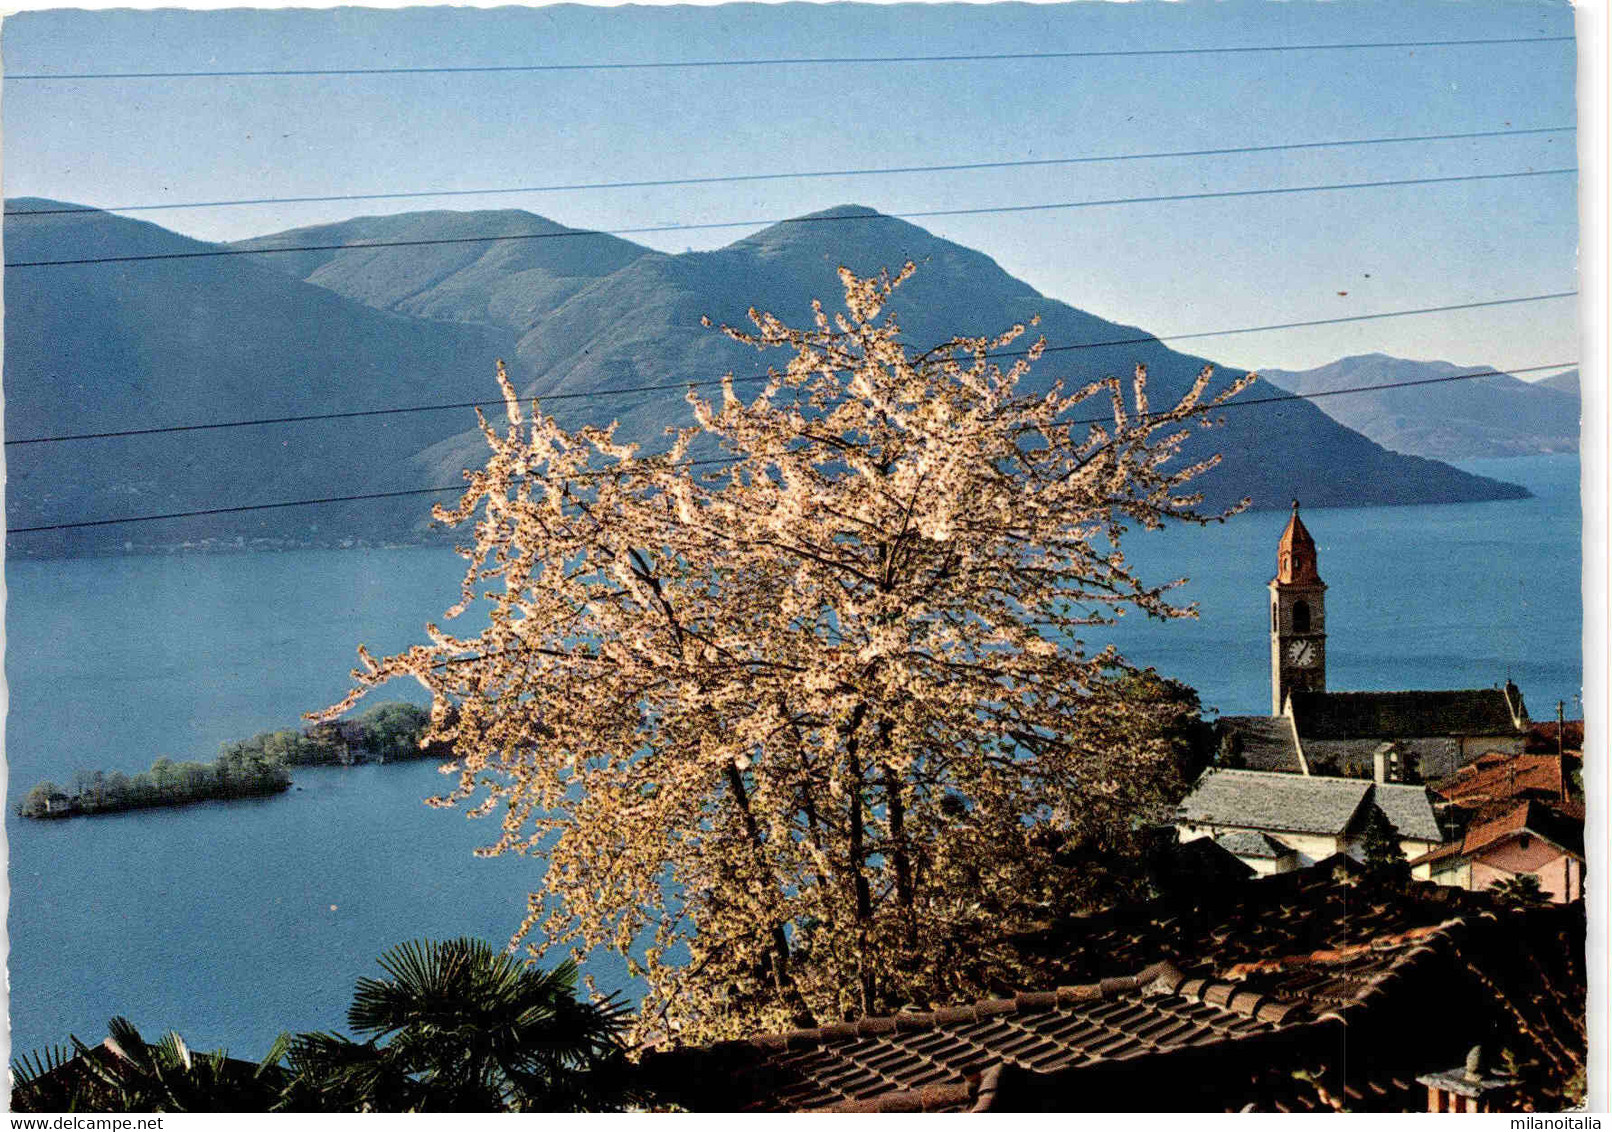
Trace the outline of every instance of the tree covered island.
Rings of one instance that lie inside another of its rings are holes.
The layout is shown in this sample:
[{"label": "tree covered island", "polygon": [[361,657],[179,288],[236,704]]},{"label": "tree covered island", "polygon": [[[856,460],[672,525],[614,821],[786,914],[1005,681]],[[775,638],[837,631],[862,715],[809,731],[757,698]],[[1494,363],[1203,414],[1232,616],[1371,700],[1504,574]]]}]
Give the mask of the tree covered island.
[{"label": "tree covered island", "polygon": [[407,703],[382,703],[351,719],[317,723],[306,728],[278,730],[223,744],[217,758],[210,763],[178,762],[166,757],[157,759],[149,770],[131,775],[119,771],[79,770],[67,789],[51,781],[41,781],[25,794],[17,809],[20,816],[41,819],[118,812],[127,810],[270,795],[285,791],[293,784],[288,768],[298,766],[343,766],[442,756],[440,744],[421,745],[429,720],[425,710]]}]

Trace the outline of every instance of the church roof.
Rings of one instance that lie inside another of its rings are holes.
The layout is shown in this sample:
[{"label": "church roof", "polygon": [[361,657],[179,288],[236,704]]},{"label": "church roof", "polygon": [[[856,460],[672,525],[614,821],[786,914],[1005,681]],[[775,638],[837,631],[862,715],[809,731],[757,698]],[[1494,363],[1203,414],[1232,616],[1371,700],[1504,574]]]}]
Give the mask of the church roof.
[{"label": "church roof", "polygon": [[1478,689],[1474,690],[1372,692],[1291,692],[1291,710],[1301,742],[1312,739],[1402,739],[1457,735],[1511,735],[1523,733],[1514,720],[1511,703],[1503,689]]},{"label": "church roof", "polygon": [[1278,570],[1275,582],[1282,584],[1322,584],[1318,571],[1318,557],[1315,543],[1299,516],[1298,504],[1295,499],[1291,518],[1280,539],[1278,549]]},{"label": "church roof", "polygon": [[1246,769],[1302,773],[1304,769],[1289,718],[1284,716],[1224,716],[1218,722],[1218,735],[1225,744],[1229,740],[1230,753],[1241,761]]}]

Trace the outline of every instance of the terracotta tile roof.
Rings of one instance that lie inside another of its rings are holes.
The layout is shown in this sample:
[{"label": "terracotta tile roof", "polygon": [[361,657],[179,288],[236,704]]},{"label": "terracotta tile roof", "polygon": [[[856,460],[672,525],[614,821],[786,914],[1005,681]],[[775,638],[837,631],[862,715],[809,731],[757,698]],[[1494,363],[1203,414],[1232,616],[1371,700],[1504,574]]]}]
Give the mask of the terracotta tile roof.
[{"label": "terracotta tile roof", "polygon": [[1493,847],[1503,840],[1526,833],[1538,836],[1582,858],[1584,852],[1582,815],[1575,820],[1571,815],[1560,812],[1537,800],[1528,799],[1495,807],[1469,825],[1461,846],[1462,855],[1468,856]]},{"label": "terracotta tile roof", "polygon": [[1455,774],[1433,785],[1433,791],[1448,801],[1471,807],[1533,791],[1560,798],[1563,785],[1560,760],[1554,755],[1515,755],[1495,754],[1481,757],[1473,763],[1460,768]]},{"label": "terracotta tile roof", "polygon": [[[1554,754],[1557,748],[1557,737],[1558,725],[1554,719],[1532,723],[1525,748],[1528,752]],[[1561,738],[1564,749],[1569,752],[1582,753],[1584,734],[1584,720],[1564,720]]]},{"label": "terracotta tile roof", "polygon": [[[1502,911],[1484,896],[1412,885],[1397,903],[1346,868],[1286,884],[1298,874],[1231,885],[1191,966],[1158,960],[1129,974],[921,1013],[902,1014],[709,1046],[650,1051],[641,1062],[642,1083],[665,1099],[695,1110],[981,1111],[1321,1109],[1398,1110],[1426,1104],[1415,1077],[1456,1063],[1477,1034],[1499,1032],[1530,1068],[1534,1097],[1552,1095],[1583,1066],[1583,906]],[[1095,971],[1099,954],[1115,961],[1169,943],[1162,923],[1180,915],[1185,902],[1154,902],[1058,924],[1067,969]],[[1241,918],[1244,930],[1224,935],[1217,925]],[[1327,912],[1354,907],[1358,914],[1329,919]],[[1137,946],[1115,948],[1117,930]]]},{"label": "terracotta tile roof", "polygon": [[1479,689],[1471,690],[1370,692],[1293,692],[1291,699],[1293,715],[1301,741],[1312,739],[1354,740],[1359,739],[1394,739],[1464,735],[1523,735],[1526,731],[1514,722],[1511,703],[1504,689]]},{"label": "terracotta tile roof", "polygon": [[1278,548],[1278,569],[1275,581],[1282,584],[1321,584],[1317,562],[1317,550],[1313,539],[1300,518],[1298,504],[1295,499],[1290,520],[1280,538]]},{"label": "terracotta tile roof", "polygon": [[1470,913],[1405,935],[1225,969],[1219,975],[1279,1001],[1303,1003],[1310,1013],[1248,1038],[1081,1066],[1048,1075],[1002,1074],[991,1102],[998,1109],[1124,1111],[1140,1109],[1290,1111],[1337,1108],[1359,1111],[1421,1110],[1427,1100],[1415,1077],[1459,1063],[1474,1040],[1513,1050],[1529,1078],[1526,1102],[1545,1109],[1560,1107],[1563,1087],[1584,1067],[1583,905],[1517,912]]},{"label": "terracotta tile roof", "polygon": [[1364,944],[1492,909],[1492,900],[1483,894],[1450,887],[1417,884],[1403,890],[1374,883],[1357,863],[1342,855],[1308,868],[1248,882],[1202,888],[1146,902],[1124,904],[1083,916],[1066,918],[1012,938],[1016,950],[1045,984],[1080,983],[1133,972],[1166,958],[1189,974],[1205,974],[1241,963]]},{"label": "terracotta tile roof", "polygon": [[985,1071],[1001,1064],[1044,1073],[1109,1059],[1128,1058],[1270,1032],[1283,1023],[1309,1016],[1302,1006],[1278,1003],[1228,982],[1189,979],[1169,964],[1156,964],[1136,975],[921,1013],[907,1013],[702,1047],[654,1053],[645,1059],[646,1071],[664,1094],[670,1085],[678,1095],[713,1087],[737,1108],[798,1109],[838,1111],[961,1111],[978,1105]]}]

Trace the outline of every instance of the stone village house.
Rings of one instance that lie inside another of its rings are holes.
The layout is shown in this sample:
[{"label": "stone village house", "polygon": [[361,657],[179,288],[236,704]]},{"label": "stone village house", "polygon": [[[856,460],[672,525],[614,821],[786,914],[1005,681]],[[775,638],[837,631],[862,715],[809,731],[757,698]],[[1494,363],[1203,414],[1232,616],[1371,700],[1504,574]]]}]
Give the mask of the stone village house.
[{"label": "stone village house", "polygon": [[1372,807],[1379,809],[1390,822],[1408,859],[1417,859],[1442,844],[1445,839],[1425,787],[1355,779],[1215,768],[1205,773],[1177,811],[1177,829],[1183,842],[1207,836],[1263,876],[1305,867],[1340,853],[1360,856],[1360,844]]}]

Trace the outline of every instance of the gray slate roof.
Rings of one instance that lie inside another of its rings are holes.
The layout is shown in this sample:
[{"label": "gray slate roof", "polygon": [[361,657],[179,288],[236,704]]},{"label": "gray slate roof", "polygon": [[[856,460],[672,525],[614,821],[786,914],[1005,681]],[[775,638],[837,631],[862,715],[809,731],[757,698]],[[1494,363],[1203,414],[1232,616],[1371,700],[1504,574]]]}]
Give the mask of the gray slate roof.
[{"label": "gray slate roof", "polygon": [[1331,835],[1343,833],[1373,786],[1369,780],[1313,777],[1293,774],[1217,768],[1207,771],[1177,809],[1178,820],[1196,824]]},{"label": "gray slate roof", "polygon": [[1354,692],[1294,692],[1291,696],[1292,708],[1300,739],[1387,739],[1463,735],[1518,735],[1506,694],[1501,688],[1446,691]]},{"label": "gray slate roof", "polygon": [[[1379,738],[1347,740],[1310,739],[1304,741],[1304,752],[1312,774],[1338,776],[1353,763],[1363,772],[1370,773],[1374,766],[1375,753],[1386,741]],[[1453,771],[1447,769],[1459,765],[1458,740],[1447,737],[1401,738],[1395,740],[1402,755],[1411,758],[1424,778],[1438,777]]]},{"label": "gray slate roof", "polygon": [[1234,735],[1237,752],[1248,769],[1301,773],[1303,768],[1293,734],[1291,721],[1287,717],[1255,716],[1227,716],[1220,719],[1218,731],[1220,736]]},{"label": "gray slate roof", "polygon": [[1422,786],[1395,784],[1378,784],[1373,787],[1373,799],[1393,826],[1400,837],[1433,842],[1442,842],[1443,834],[1438,824],[1427,789]]},{"label": "gray slate roof", "polygon": [[1228,852],[1238,857],[1243,857],[1274,860],[1297,853],[1293,849],[1278,842],[1263,833],[1240,831],[1221,835],[1215,839],[1215,843]]}]

